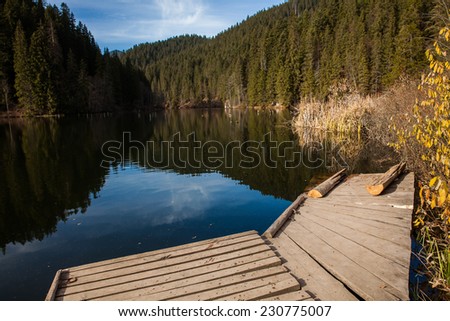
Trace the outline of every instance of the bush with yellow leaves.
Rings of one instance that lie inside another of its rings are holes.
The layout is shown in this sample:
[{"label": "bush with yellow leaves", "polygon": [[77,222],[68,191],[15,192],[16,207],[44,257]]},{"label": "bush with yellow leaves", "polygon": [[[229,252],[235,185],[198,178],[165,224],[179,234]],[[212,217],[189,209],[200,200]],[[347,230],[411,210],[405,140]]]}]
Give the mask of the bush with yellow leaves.
[{"label": "bush with yellow leaves", "polygon": [[[432,286],[442,291],[443,296],[449,299],[450,293],[450,206],[449,184],[450,180],[450,51],[450,11],[447,25],[440,30],[438,40],[434,43],[433,48],[426,52],[430,70],[428,74],[423,76],[419,89],[425,94],[425,98],[415,103],[414,110],[414,125],[412,131],[408,133],[421,145],[425,147],[421,156],[422,160],[428,169],[431,179],[420,183],[420,205],[417,210],[414,225],[418,232],[419,238],[425,251],[424,255]],[[399,140],[406,142],[408,134],[403,133]]]}]

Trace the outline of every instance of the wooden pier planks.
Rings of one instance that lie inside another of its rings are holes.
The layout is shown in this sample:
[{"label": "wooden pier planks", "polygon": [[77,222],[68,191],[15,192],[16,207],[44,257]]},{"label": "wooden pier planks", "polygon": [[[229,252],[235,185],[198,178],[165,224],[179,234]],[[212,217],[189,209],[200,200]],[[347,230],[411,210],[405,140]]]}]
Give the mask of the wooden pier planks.
[{"label": "wooden pier planks", "polygon": [[284,264],[289,270],[299,280],[303,290],[316,300],[329,301],[353,301],[357,299],[344,285],[325,269],[306,252],[301,248],[283,231],[277,237],[268,240],[277,250],[283,260]]},{"label": "wooden pier planks", "polygon": [[49,292],[47,300],[216,300],[253,300],[274,298],[291,293],[293,297],[303,300],[311,299],[310,295],[300,290],[300,283],[281,265],[281,261],[255,231],[247,232],[171,248],[94,263],[59,271]]},{"label": "wooden pier planks", "polygon": [[[270,241],[286,261],[285,265],[289,267],[291,272],[300,280],[305,279],[305,260],[295,263],[295,253],[305,253],[335,279],[334,281],[322,273],[324,280],[320,281],[313,272],[310,279],[306,279],[303,289],[312,288],[311,293],[319,297],[333,300],[342,296],[342,284],[364,300],[409,300],[409,266],[411,251],[411,241],[410,236],[414,191],[414,175],[411,173],[403,176],[386,189],[382,195],[375,198],[366,192],[365,186],[380,174],[355,176],[340,185],[325,198],[317,199],[307,199],[297,210],[295,215],[282,227],[280,235]],[[337,294],[330,297],[326,291],[330,291]],[[325,289],[317,285],[321,282],[326,285]]]}]

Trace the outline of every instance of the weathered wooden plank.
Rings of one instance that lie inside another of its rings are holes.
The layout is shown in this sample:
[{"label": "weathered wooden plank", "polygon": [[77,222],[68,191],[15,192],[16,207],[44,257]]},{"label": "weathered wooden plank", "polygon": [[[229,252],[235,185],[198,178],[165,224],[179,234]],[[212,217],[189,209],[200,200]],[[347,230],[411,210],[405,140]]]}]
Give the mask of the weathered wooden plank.
[{"label": "weathered wooden plank", "polygon": [[261,300],[267,297],[276,295],[280,295],[291,292],[300,290],[300,285],[294,278],[290,277],[288,279],[282,280],[270,280],[269,284],[256,288],[246,290],[223,297],[218,298],[222,301],[252,301]]},{"label": "weathered wooden plank", "polygon": [[394,243],[347,226],[341,224],[338,219],[331,220],[329,215],[325,218],[320,215],[316,215],[303,211],[300,216],[302,218],[306,218],[315,223],[341,236],[346,239],[350,240],[383,257],[404,267],[405,271],[409,270],[410,260],[410,242],[401,246]]},{"label": "weathered wooden plank", "polygon": [[384,202],[387,200],[392,200],[401,201],[410,196],[409,191],[402,191],[392,190],[389,194],[386,189],[386,193],[382,195],[381,194],[379,198],[375,198],[366,192],[359,189],[354,186],[351,189],[343,187],[342,189],[337,190],[329,195],[335,198],[346,198],[350,199],[356,196],[360,199],[369,202]]},{"label": "weathered wooden plank", "polygon": [[[384,222],[369,220],[355,216],[343,214],[340,210],[336,211],[330,211],[325,214],[319,210],[306,207],[300,210],[301,215],[311,213],[309,214],[320,216],[318,217],[326,218],[332,221],[336,221],[343,225],[364,233],[389,241],[402,247],[409,254],[411,243],[411,239],[410,234],[395,226]],[[348,211],[352,211],[350,208]]]},{"label": "weathered wooden plank", "polygon": [[289,228],[288,236],[293,240],[331,273],[344,283],[365,300],[407,300],[408,298],[404,291],[400,291],[384,281],[372,273],[372,268],[380,263],[376,262],[368,269],[362,266],[358,263],[358,257],[355,261],[334,247],[334,241],[326,241],[315,233],[321,234],[318,232],[314,233],[297,222],[292,222]]},{"label": "weathered wooden plank", "polygon": [[56,273],[52,283],[45,299],[45,301],[54,301],[56,296],[57,291],[59,286],[60,278],[60,276],[63,270],[59,269]]},{"label": "weathered wooden plank", "polygon": [[234,284],[230,286],[226,286],[216,289],[209,290],[183,296],[179,296],[171,300],[184,301],[204,301],[219,300],[223,301],[222,298],[223,297],[240,293],[244,291],[262,287],[266,285],[293,279],[294,278],[287,273],[283,273],[275,276],[270,276],[266,278],[263,277],[253,281],[245,282],[238,284]]},{"label": "weathered wooden plank", "polygon": [[270,240],[285,261],[283,263],[300,282],[303,290],[310,294],[315,298],[326,301],[353,301],[357,299],[344,285],[320,265],[307,253],[293,241],[284,232],[279,234],[276,238]]},{"label": "weathered wooden plank", "polygon": [[114,280],[115,282],[101,282],[103,286],[93,288],[89,286],[77,289],[73,294],[64,294],[64,299],[75,300],[79,300],[94,299],[103,297],[112,300],[119,299],[115,295],[120,295],[120,300],[131,298],[143,293],[155,293],[185,286],[195,283],[199,283],[218,278],[265,268],[273,266],[281,265],[281,261],[277,257],[271,256],[267,257],[267,252],[257,254],[234,259],[209,266],[201,266],[196,268],[179,271],[170,270],[165,273],[156,276],[145,274],[143,278],[135,280],[129,279]]},{"label": "weathered wooden plank", "polygon": [[[351,179],[351,182],[348,180],[337,187],[333,192],[333,196],[341,197],[358,195],[359,197],[363,197],[367,199],[371,199],[371,195],[367,193],[366,188],[370,181],[378,177],[371,177],[364,180]],[[409,174],[400,178],[396,181],[392,183],[389,187],[385,189],[384,193],[382,194],[383,198],[390,197],[396,198],[402,196],[410,196],[409,193],[414,191],[414,174]]]},{"label": "weathered wooden plank", "polygon": [[306,291],[302,290],[283,294],[279,294],[261,299],[261,301],[314,301],[310,294],[309,295]]},{"label": "weathered wooden plank", "polygon": [[279,230],[289,218],[297,207],[306,200],[306,195],[302,194],[301,194],[275,221],[265,232],[263,235],[269,238],[273,238]]},{"label": "weathered wooden plank", "polygon": [[[369,208],[354,207],[337,204],[332,205],[328,203],[316,204],[309,203],[299,209],[300,212],[306,210],[317,212],[330,213],[336,213],[336,215],[344,215],[350,218],[358,218],[364,220],[365,224],[376,226],[383,224],[392,226],[397,231],[408,234],[411,228],[411,218],[412,210],[403,210],[395,211],[391,209],[390,215],[380,215],[380,211]],[[372,224],[373,222],[377,224]]]},{"label": "weathered wooden plank", "polygon": [[365,204],[362,202],[353,200],[351,203],[344,199],[336,199],[336,202],[311,202],[299,208],[310,208],[316,210],[321,210],[321,212],[327,212],[331,213],[335,211],[338,211],[343,214],[356,216],[369,220],[375,220],[397,225],[400,227],[410,229],[411,215],[413,207],[408,205],[393,207],[392,204]]},{"label": "weathered wooden plank", "polygon": [[132,266],[128,266],[95,274],[79,275],[79,271],[75,272],[70,272],[68,276],[73,281],[69,283],[63,284],[61,280],[61,287],[72,287],[84,283],[95,282],[99,280],[112,278],[125,275],[133,274],[146,271],[162,269],[172,266],[176,266],[178,265],[185,266],[191,262],[194,266],[200,262],[213,262],[217,256],[228,254],[232,256],[234,252],[238,251],[242,255],[246,255],[263,251],[265,246],[261,239],[257,240],[248,241],[240,244],[236,244],[219,248],[214,250],[201,252],[186,256],[172,258],[162,259],[158,261],[152,261],[148,263],[140,263]]},{"label": "weathered wooden plank", "polygon": [[70,268],[71,272],[76,272],[84,270],[92,271],[94,268],[103,267],[106,269],[113,265],[130,261],[134,261],[138,259],[147,259],[150,257],[160,257],[175,253],[181,254],[182,253],[193,253],[198,251],[202,251],[207,247],[218,247],[238,243],[244,240],[260,238],[256,231],[250,231],[248,232],[240,233],[218,238],[195,242],[173,247],[138,254],[92,263]]},{"label": "weathered wooden plank", "polygon": [[374,198],[374,197],[369,195],[365,196],[361,196],[357,194],[351,196],[341,195],[343,196],[335,195],[329,196],[330,198],[325,200],[331,204],[338,203],[352,205],[362,205],[366,208],[372,208],[380,210],[383,210],[383,208],[388,211],[394,209],[412,209],[413,198],[409,198],[398,196],[387,196]]},{"label": "weathered wooden plank", "polygon": [[[272,295],[284,293],[291,291],[296,291],[300,289],[299,283],[288,273],[284,273],[266,277],[255,280],[211,290],[205,291],[191,295],[177,297],[175,300],[180,301],[195,301],[218,300],[224,301],[227,300],[231,300],[235,301],[240,300],[239,295],[242,295],[242,300],[245,296],[249,300],[256,300],[265,296],[268,296],[273,293]],[[247,291],[255,291],[250,293],[250,295],[246,295]]]},{"label": "weathered wooden plank", "polygon": [[[191,295],[202,294],[206,292],[213,293],[227,287],[236,287],[243,284],[247,284],[264,279],[266,280],[277,277],[284,274],[288,274],[285,268],[280,265],[276,266],[270,267],[253,271],[247,271],[237,274],[229,276],[225,276],[203,282],[194,282],[191,284],[184,286],[157,293],[153,293],[150,291],[146,292],[136,293],[132,298],[126,297],[126,300],[143,300],[147,301],[160,300],[177,300],[181,297],[185,297]],[[209,300],[214,298],[215,294],[210,297],[205,296],[203,300]]]},{"label": "weathered wooden plank", "polygon": [[398,181],[394,181],[388,188],[387,187],[381,196],[389,197],[402,196],[406,197],[407,198],[413,197],[415,190],[415,180],[414,173],[409,173],[411,174],[407,174],[404,178],[399,178]]},{"label": "weathered wooden plank", "polygon": [[258,244],[263,244],[260,237],[257,235],[242,236],[244,237],[235,238],[218,242],[213,242],[198,246],[191,246],[187,248],[182,248],[173,251],[169,251],[156,255],[150,254],[146,256],[133,259],[90,268],[90,269],[75,270],[74,272],[71,268],[71,277],[75,277],[79,278],[83,276],[91,275],[135,266],[142,264],[148,264],[152,262],[159,262],[163,261],[166,263],[172,263],[176,258],[180,261],[184,261],[190,258],[204,257],[204,253],[214,253],[207,251],[222,249],[226,248],[231,251],[237,248],[248,247],[248,245],[252,246]]}]

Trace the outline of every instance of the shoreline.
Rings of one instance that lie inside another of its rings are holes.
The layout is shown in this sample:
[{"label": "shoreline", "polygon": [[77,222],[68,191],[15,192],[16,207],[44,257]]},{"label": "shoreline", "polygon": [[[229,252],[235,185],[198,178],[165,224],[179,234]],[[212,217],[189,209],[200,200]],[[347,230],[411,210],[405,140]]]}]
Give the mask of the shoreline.
[{"label": "shoreline", "polygon": [[49,114],[28,115],[20,110],[0,111],[0,119],[16,118],[58,118],[78,116],[110,114],[136,113],[145,112],[155,112],[173,110],[190,110],[211,109],[234,110],[243,110],[247,109],[262,110],[268,110],[279,111],[283,110],[290,109],[290,107],[284,106],[273,106],[269,105],[265,106],[263,105],[251,106],[241,105],[229,107],[221,106],[206,106],[202,104],[186,107],[186,105],[181,105],[176,108],[153,107],[151,108],[141,108],[130,110],[120,110],[104,111],[71,113]]}]

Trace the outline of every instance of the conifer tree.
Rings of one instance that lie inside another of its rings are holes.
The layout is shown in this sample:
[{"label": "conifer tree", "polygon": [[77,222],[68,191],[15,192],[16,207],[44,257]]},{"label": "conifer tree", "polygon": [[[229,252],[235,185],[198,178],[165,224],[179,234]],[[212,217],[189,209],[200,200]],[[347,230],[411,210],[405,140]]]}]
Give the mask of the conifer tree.
[{"label": "conifer tree", "polygon": [[0,84],[0,88],[2,93],[2,97],[0,100],[0,107],[3,103],[7,107],[9,107],[9,96],[11,84],[9,75],[10,75],[13,68],[13,62],[10,56],[10,52],[9,48],[11,44],[9,40],[8,27],[4,18],[3,11],[3,1],[0,5]]},{"label": "conifer tree", "polygon": [[52,80],[53,76],[52,64],[50,54],[50,38],[45,26],[42,22],[33,34],[31,38],[30,51],[30,59],[29,63],[32,88],[32,107],[34,111],[40,114],[49,113],[55,113],[58,104],[55,85]]},{"label": "conifer tree", "polygon": [[29,63],[28,49],[28,45],[26,40],[24,31],[22,25],[19,20],[19,22],[16,29],[14,43],[14,54],[15,86],[16,94],[20,107],[24,108],[28,113],[33,113],[35,112],[32,99],[32,92],[31,73]]},{"label": "conifer tree", "polygon": [[307,31],[307,34],[305,40],[306,45],[305,50],[305,57],[302,68],[302,76],[301,94],[303,98],[313,98],[315,94],[316,86],[316,79],[315,74],[316,70],[316,61],[317,63],[315,48],[316,50],[315,38],[314,34],[315,30],[313,26]]},{"label": "conifer tree", "polygon": [[358,42],[356,46],[356,51],[355,56],[357,63],[357,71],[356,69],[357,77],[357,87],[361,93],[366,94],[370,91],[370,74],[368,57],[368,53],[365,41],[364,33],[361,33],[359,37]]},{"label": "conifer tree", "polygon": [[422,51],[417,48],[423,48],[422,33],[419,28],[420,20],[420,1],[412,0],[407,0],[408,5],[406,9],[403,13],[400,20],[399,31],[395,43],[395,55],[393,61],[393,65],[391,70],[390,79],[392,82],[396,79],[405,74],[419,71],[417,66],[422,66],[425,57]]}]

